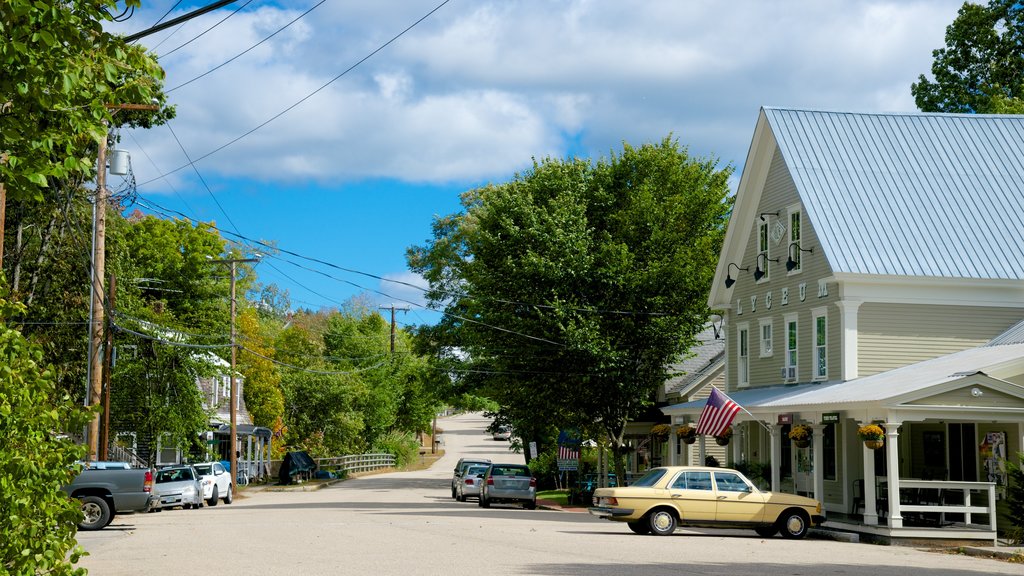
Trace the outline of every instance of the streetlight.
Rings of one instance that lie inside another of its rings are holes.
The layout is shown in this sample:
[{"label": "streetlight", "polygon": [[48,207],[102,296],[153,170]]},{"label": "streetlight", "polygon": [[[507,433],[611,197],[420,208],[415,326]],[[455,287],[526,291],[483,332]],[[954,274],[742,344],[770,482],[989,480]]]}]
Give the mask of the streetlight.
[{"label": "streetlight", "polygon": [[231,350],[230,369],[230,428],[229,463],[233,484],[237,486],[238,475],[237,460],[237,406],[238,402],[235,376],[236,354],[235,331],[236,298],[235,291],[237,264],[258,262],[260,258],[245,258],[241,259],[232,259],[214,260],[210,259],[210,263],[227,264],[230,268],[230,346]]}]

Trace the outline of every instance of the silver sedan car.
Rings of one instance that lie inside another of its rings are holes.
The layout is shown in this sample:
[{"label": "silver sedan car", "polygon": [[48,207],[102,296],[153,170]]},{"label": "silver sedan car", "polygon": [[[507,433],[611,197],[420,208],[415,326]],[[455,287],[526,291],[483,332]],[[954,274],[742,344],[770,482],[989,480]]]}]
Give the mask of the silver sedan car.
[{"label": "silver sedan car", "polygon": [[520,464],[491,464],[484,475],[480,489],[479,506],[487,509],[493,503],[521,503],[525,509],[531,510],[536,508],[536,480],[532,475],[528,467]]},{"label": "silver sedan car", "polygon": [[203,506],[203,492],[200,482],[200,477],[192,466],[187,464],[170,466],[159,469],[156,473],[153,491],[158,498],[159,509],[170,508],[180,506],[185,509],[193,508],[197,509]]},{"label": "silver sedan car", "polygon": [[480,487],[483,482],[483,478],[487,471],[488,465],[479,465],[477,466],[470,466],[460,478],[457,488],[457,492],[456,499],[461,502],[466,501],[467,497],[479,498],[480,494]]}]

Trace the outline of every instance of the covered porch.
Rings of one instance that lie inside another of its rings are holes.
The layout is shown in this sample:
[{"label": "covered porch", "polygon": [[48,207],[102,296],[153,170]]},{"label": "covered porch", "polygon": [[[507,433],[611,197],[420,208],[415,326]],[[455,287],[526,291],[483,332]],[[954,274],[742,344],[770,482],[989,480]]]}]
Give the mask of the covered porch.
[{"label": "covered porch", "polygon": [[[999,503],[1007,489],[1006,459],[1014,456],[1024,447],[1024,387],[1017,383],[1024,372],[1024,345],[980,347],[879,374],[842,382],[763,387],[727,392],[743,408],[733,425],[734,433],[728,450],[730,466],[759,463],[768,467],[763,482],[770,490],[805,494],[821,501],[829,517],[828,528],[848,530],[884,539],[996,540]],[[692,402],[663,408],[675,426],[696,422],[705,403]],[[873,423],[884,429],[883,447],[874,450],[857,437],[858,427]],[[805,446],[789,439],[788,432],[798,424],[809,426],[812,438]],[[699,437],[697,455],[702,462],[707,439]],[[682,453],[673,445],[670,455]]]}]

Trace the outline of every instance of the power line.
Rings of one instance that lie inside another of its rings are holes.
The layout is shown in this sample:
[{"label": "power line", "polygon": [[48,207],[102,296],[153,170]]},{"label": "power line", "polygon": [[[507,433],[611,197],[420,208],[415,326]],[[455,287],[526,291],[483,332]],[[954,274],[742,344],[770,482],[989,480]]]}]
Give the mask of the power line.
[{"label": "power line", "polygon": [[189,80],[171,88],[163,91],[166,94],[170,93],[208,75],[226,65],[230,63],[269,40],[308,14],[327,1],[322,0],[268,36],[238,54],[209,70]]},{"label": "power line", "polygon": [[[239,136],[193,160],[189,159],[189,163],[167,172],[167,174],[172,174],[211,156],[245,138],[297,107],[347,74],[397,40],[452,0],[443,0],[440,4],[402,31],[339,74],[283,110],[257,126]],[[152,179],[141,184],[142,187],[156,179]]]},{"label": "power line", "polygon": [[204,35],[217,27],[225,21],[233,16],[250,4],[253,0],[246,0],[246,2],[237,8],[219,21],[196,36],[187,41],[182,44],[159,56],[159,58],[163,58],[190,44]]},{"label": "power line", "polygon": [[167,120],[166,125],[185,156],[189,161],[189,166],[191,166],[197,176],[218,208],[225,217],[230,225],[235,229],[236,234],[240,234],[238,228],[218,200],[202,176],[174,131],[169,120]]}]

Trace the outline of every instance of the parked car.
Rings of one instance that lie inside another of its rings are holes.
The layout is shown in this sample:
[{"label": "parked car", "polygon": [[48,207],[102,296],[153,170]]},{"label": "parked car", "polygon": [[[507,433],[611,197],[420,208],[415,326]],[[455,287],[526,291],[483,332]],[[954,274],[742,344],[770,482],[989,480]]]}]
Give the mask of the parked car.
[{"label": "parked car", "polygon": [[506,441],[510,440],[511,434],[511,429],[508,425],[504,425],[498,427],[492,434],[493,440],[497,441],[502,440]]},{"label": "parked car", "polygon": [[159,498],[159,509],[167,509],[179,506],[185,509],[194,508],[201,508],[203,504],[203,493],[199,476],[191,465],[175,465],[162,468],[156,471],[154,491]]},{"label": "parked car", "polygon": [[457,494],[456,499],[461,502],[466,501],[467,497],[472,497],[479,498],[480,494],[480,487],[482,483],[488,467],[487,465],[470,465],[467,469],[457,486]]},{"label": "parked car", "polygon": [[798,539],[806,535],[810,527],[819,525],[826,521],[820,502],[810,498],[782,493],[762,492],[739,471],[723,468],[676,466],[654,468],[627,487],[599,488],[594,492],[594,506],[588,509],[591,514],[601,518],[627,523],[632,532],[640,534],[671,535],[678,526],[751,528],[761,537],[770,537],[780,532],[785,538]]},{"label": "parked car", "polygon": [[83,519],[77,526],[81,530],[99,530],[110,524],[117,514],[124,513],[145,512],[158,505],[153,493],[154,485],[154,475],[150,469],[134,469],[116,465],[94,467],[89,463],[80,463],[89,466],[81,471],[70,484],[62,487],[63,492],[80,501]]},{"label": "parked car", "polygon": [[457,463],[454,469],[451,484],[451,496],[454,500],[457,496],[457,486],[466,470],[469,466],[476,465],[488,465],[492,462],[488,459],[481,459],[461,458]]},{"label": "parked car", "polygon": [[215,461],[203,463],[194,464],[193,467],[199,476],[202,493],[202,499],[210,506],[216,506],[219,499],[223,499],[225,504],[231,504],[233,500],[233,486],[230,475],[224,465],[220,462]]},{"label": "parked car", "polygon": [[521,503],[525,509],[531,510],[536,508],[536,480],[526,465],[514,464],[491,464],[482,478],[478,503],[480,507],[487,508],[493,503]]}]

